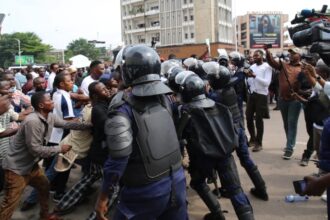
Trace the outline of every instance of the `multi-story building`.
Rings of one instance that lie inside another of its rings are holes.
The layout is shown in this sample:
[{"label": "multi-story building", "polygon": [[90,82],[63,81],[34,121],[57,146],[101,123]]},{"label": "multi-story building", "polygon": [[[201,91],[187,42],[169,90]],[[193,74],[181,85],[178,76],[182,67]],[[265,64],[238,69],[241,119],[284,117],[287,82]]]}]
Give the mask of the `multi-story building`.
[{"label": "multi-story building", "polygon": [[165,48],[171,48],[174,46],[184,48],[185,53],[189,54],[189,49],[186,45],[191,45],[195,46],[199,44],[205,44],[207,38],[213,48],[214,43],[232,46],[233,42],[232,9],[232,0],[121,0],[122,34],[123,41],[127,44],[145,43],[151,46],[151,42],[156,44],[157,49],[161,50]]},{"label": "multi-story building", "polygon": [[287,31],[285,27],[285,23],[288,22],[288,15],[281,12],[274,11],[266,12],[250,12],[245,15],[236,17],[236,26],[237,40],[238,46],[243,47],[245,54],[249,54],[252,51],[258,49],[263,48],[264,44],[272,44],[273,51],[282,51],[288,46],[286,43],[289,37]]}]

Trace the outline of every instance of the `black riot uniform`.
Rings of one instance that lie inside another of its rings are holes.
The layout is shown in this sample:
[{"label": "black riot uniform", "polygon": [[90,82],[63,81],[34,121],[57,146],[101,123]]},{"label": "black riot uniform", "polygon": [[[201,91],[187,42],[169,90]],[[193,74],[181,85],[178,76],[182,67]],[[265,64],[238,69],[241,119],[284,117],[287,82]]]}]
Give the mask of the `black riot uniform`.
[{"label": "black riot uniform", "polygon": [[191,74],[182,72],[176,76],[176,81],[181,87],[181,94],[183,103],[182,114],[182,122],[185,126],[182,135],[187,141],[187,146],[190,162],[189,171],[191,178],[190,186],[195,190],[210,210],[210,213],[203,218],[206,220],[225,219],[218,201],[206,183],[206,178],[212,175],[213,170],[217,171],[223,185],[227,190],[236,213],[240,220],[254,220],[253,210],[247,197],[242,190],[235,162],[232,155],[234,147],[238,145],[238,138],[232,121],[232,117],[228,108],[207,98],[204,93],[204,81],[195,74]]},{"label": "black riot uniform", "polygon": [[258,198],[267,201],[268,199],[268,195],[266,191],[266,185],[256,165],[250,156],[248,148],[248,141],[245,132],[243,120],[237,101],[237,96],[235,90],[232,86],[238,78],[232,77],[228,69],[222,66],[215,62],[209,62],[203,66],[208,75],[207,76],[210,85],[213,90],[208,94],[209,98],[228,107],[232,114],[234,123],[238,132],[239,138],[239,144],[236,150],[237,156],[239,157],[241,165],[244,167],[255,187],[251,189],[251,193]]},{"label": "black riot uniform", "polygon": [[165,95],[172,91],[160,81],[160,60],[158,54],[151,48],[141,45],[127,46],[122,55],[122,78],[126,85],[132,87],[131,94],[126,95],[122,92],[118,93],[110,103],[108,119],[105,126],[106,144],[109,150],[109,157],[105,164],[102,193],[109,193],[120,178],[123,185],[116,211],[112,219],[135,219],[139,220],[152,219],[187,219],[186,202],[185,179],[183,170],[181,166],[181,157],[178,140],[172,118],[171,104]]}]

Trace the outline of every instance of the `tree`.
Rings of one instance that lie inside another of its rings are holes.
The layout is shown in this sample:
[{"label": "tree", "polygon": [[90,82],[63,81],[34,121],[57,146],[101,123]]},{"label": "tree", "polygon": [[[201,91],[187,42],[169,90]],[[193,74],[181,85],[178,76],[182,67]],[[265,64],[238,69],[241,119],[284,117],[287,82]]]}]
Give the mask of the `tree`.
[{"label": "tree", "polygon": [[76,55],[81,54],[93,60],[98,59],[100,55],[100,50],[97,48],[96,48],[94,44],[90,44],[86,39],[81,38],[71,42],[67,47],[66,56],[72,56]]},{"label": "tree", "polygon": [[39,36],[32,32],[17,32],[12,34],[5,34],[1,36],[0,41],[0,66],[7,67],[13,64],[15,59],[15,55],[19,55],[18,52],[18,43],[16,39],[20,40],[21,55],[33,55],[36,63],[42,63],[46,60],[45,54],[53,48],[49,44],[44,44]]}]

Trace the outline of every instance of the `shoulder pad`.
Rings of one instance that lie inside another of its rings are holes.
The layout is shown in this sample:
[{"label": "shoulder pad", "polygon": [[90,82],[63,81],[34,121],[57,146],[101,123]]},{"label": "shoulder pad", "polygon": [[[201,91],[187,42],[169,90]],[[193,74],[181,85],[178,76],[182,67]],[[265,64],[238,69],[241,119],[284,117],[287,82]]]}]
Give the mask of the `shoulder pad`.
[{"label": "shoulder pad", "polygon": [[124,98],[124,91],[119,91],[112,99],[109,105],[108,111],[111,111],[117,108],[125,103]]},{"label": "shoulder pad", "polygon": [[105,125],[106,142],[109,152],[110,156],[114,158],[118,158],[125,157],[130,155],[132,151],[132,147],[133,137],[130,120],[125,116],[123,114],[117,113],[119,114],[111,114],[110,118],[106,120]]}]

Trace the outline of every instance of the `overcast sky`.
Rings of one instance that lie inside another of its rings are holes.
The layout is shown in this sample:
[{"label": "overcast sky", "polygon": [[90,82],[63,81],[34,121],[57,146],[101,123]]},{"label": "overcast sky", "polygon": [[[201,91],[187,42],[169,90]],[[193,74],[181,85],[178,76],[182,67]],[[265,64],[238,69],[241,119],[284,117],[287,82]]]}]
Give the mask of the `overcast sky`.
[{"label": "overcast sky", "polygon": [[[121,44],[120,4],[120,0],[0,0],[0,13],[5,13],[6,16],[2,25],[2,33],[24,32],[29,31],[34,32],[40,36],[44,42],[49,44],[58,49],[64,49],[73,40],[81,37],[90,40],[99,40],[106,41],[106,46],[116,46]],[[290,15],[291,20],[296,12],[306,8],[320,10],[323,4],[330,1],[319,0],[233,0],[233,14],[242,15],[249,11],[281,11]]]}]

